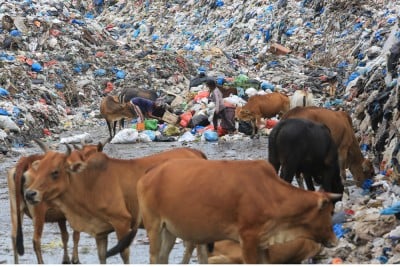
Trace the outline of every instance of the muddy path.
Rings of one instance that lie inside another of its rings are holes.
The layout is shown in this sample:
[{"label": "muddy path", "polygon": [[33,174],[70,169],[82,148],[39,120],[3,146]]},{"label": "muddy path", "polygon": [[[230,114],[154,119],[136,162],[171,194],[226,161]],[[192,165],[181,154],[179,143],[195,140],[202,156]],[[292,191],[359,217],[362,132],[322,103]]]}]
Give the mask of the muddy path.
[{"label": "muddy path", "polygon": [[[104,152],[113,157],[126,159],[140,157],[156,153],[173,148],[185,146],[199,149],[205,153],[209,159],[267,159],[267,137],[262,137],[259,139],[251,140],[247,138],[241,140],[213,142],[192,142],[188,143],[176,142],[159,142],[124,144],[106,144]],[[0,262],[8,264],[14,264],[11,240],[11,227],[10,212],[6,174],[7,170],[13,166],[21,156],[30,155],[36,153],[40,153],[40,149],[36,145],[32,145],[32,147],[15,150],[5,157],[0,159]],[[42,252],[45,263],[52,264],[60,264],[62,260],[62,244],[57,223],[45,224],[42,239]],[[130,250],[131,254],[130,258],[132,264],[144,264],[149,263],[149,245],[143,241],[146,238],[144,229],[139,231]],[[94,238],[82,232],[79,247],[79,252],[80,262],[84,264],[99,264],[98,260],[96,246]],[[25,216],[23,223],[25,254],[20,257],[20,263],[25,264],[36,264],[37,262],[32,243],[33,229],[31,220]],[[67,137],[88,132],[95,142],[104,140],[109,136],[106,127],[95,127],[88,127],[61,133],[59,137]],[[170,263],[178,263],[181,261],[184,249],[182,242],[178,241],[171,253],[170,258]],[[59,139],[52,141],[46,143],[52,148],[61,151],[65,150],[64,145],[59,145]],[[121,259],[118,255],[108,259],[106,263],[119,264],[123,263]],[[109,248],[116,243],[116,238],[114,233],[109,234]],[[69,244],[69,250],[72,251],[72,235],[70,235]],[[194,254],[190,263],[196,263],[196,259]],[[69,233],[72,234],[72,230],[69,227]]]}]

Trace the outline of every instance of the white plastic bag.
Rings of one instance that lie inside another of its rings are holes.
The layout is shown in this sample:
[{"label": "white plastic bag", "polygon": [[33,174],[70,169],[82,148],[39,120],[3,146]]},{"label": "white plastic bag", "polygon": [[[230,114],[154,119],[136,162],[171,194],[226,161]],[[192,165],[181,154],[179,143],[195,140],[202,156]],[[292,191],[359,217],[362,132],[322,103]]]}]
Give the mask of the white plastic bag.
[{"label": "white plastic bag", "polygon": [[188,131],[186,132],[181,136],[179,137],[178,141],[180,142],[184,142],[184,141],[188,142],[193,141],[195,140],[195,136],[192,134],[190,133],[192,132]]},{"label": "white plastic bag", "polygon": [[92,138],[91,138],[90,134],[85,132],[85,133],[78,135],[77,135],[70,137],[61,138],[60,143],[73,144],[82,143],[80,142],[88,143],[92,142]]},{"label": "white plastic bag", "polygon": [[8,129],[13,132],[20,132],[20,128],[17,125],[10,117],[6,116],[0,116],[0,129]]},{"label": "white plastic bag", "polygon": [[135,129],[126,128],[118,132],[111,141],[110,143],[114,144],[117,143],[133,143],[137,141],[139,135],[137,130]]}]

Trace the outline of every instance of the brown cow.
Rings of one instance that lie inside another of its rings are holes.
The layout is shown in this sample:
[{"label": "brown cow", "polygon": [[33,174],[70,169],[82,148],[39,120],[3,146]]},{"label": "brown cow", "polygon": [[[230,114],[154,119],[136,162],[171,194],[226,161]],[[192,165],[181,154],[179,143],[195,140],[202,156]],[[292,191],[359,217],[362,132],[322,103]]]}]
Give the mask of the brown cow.
[{"label": "brown cow", "polygon": [[[156,166],[172,158],[206,158],[202,152],[189,148],[179,148],[142,158],[126,160],[110,158],[105,154],[100,152],[92,155],[86,160],[71,160],[71,155],[48,150],[43,159],[33,163],[32,167],[24,174],[30,185],[25,194],[26,199],[33,204],[44,202],[56,206],[64,213],[72,228],[77,231],[88,233],[96,238],[98,252],[100,263],[106,263],[106,257],[115,254],[120,251],[124,263],[129,263],[129,245],[136,233],[136,224],[138,216],[138,204],[136,192],[136,183],[146,170]],[[123,240],[122,248],[112,248],[106,255],[107,243],[107,234],[115,230],[118,240]],[[122,239],[127,235],[127,240]],[[129,243],[124,244],[125,240]]]},{"label": "brown cow", "polygon": [[[298,264],[307,259],[314,257],[321,250],[322,246],[314,241],[305,239],[295,239],[295,240],[280,244],[270,246],[266,251],[266,261],[271,264]],[[215,242],[212,251],[207,251],[206,245],[202,245],[205,249],[205,253],[208,254],[208,258],[204,262],[200,261],[202,255],[199,255],[199,247],[198,252],[199,263],[218,264],[244,264],[240,244],[241,243],[230,240],[223,240]],[[188,242],[186,245],[184,258],[181,263],[184,264],[188,264],[191,256],[195,247],[193,244]]]},{"label": "brown cow", "polygon": [[[307,259],[314,257],[320,251],[322,247],[320,244],[308,239],[297,239],[281,244],[271,245],[266,251],[266,258],[268,263],[273,264],[298,264]],[[208,264],[244,264],[240,243],[232,240],[223,240],[215,243],[213,251],[208,254]]]},{"label": "brown cow", "polygon": [[351,117],[345,111],[335,111],[319,107],[296,107],[283,115],[281,119],[292,118],[303,118],[324,124],[330,129],[334,141],[338,147],[340,174],[343,181],[346,179],[346,168],[349,168],[358,186],[361,186],[365,179],[372,177],[374,174],[374,170],[371,162],[362,155],[357,139],[354,133]]},{"label": "brown cow", "polygon": [[260,126],[261,122],[261,118],[270,118],[279,114],[283,114],[290,110],[290,102],[289,97],[278,92],[268,93],[270,94],[260,95],[255,95],[249,98],[248,102],[242,107],[237,107],[235,113],[235,118],[238,120],[247,121],[251,121],[253,128],[253,135],[257,133],[257,131]]},{"label": "brown cow", "polygon": [[150,240],[150,263],[168,263],[169,254],[174,244],[176,237],[198,244],[204,244],[226,239],[240,241],[244,263],[250,264],[265,262],[265,250],[270,246],[291,241],[298,238],[307,239],[329,246],[333,246],[337,240],[332,228],[333,199],[337,197],[329,193],[309,191],[294,187],[279,178],[271,164],[262,160],[237,160],[233,161],[219,160],[172,159],[151,170],[138,181],[137,190],[141,215]]},{"label": "brown cow", "polygon": [[120,121],[120,128],[123,127],[123,118],[132,118],[137,116],[134,110],[132,105],[129,103],[119,103],[118,96],[112,96],[108,95],[101,100],[100,107],[100,112],[106,121],[109,132],[111,139],[116,133],[116,126],[118,121]]},{"label": "brown cow", "polygon": [[[57,222],[60,228],[64,251],[62,263],[79,263],[78,250],[79,232],[74,232],[73,236],[74,244],[72,259],[70,262],[67,246],[69,236],[66,227],[66,219],[64,215],[59,209],[51,208],[45,203],[34,206],[27,203],[23,197],[23,193],[25,185],[23,185],[23,174],[30,166],[34,161],[43,159],[44,155],[35,154],[27,157],[21,157],[18,161],[15,167],[9,170],[7,178],[9,191],[9,196],[11,216],[12,231],[11,235],[14,254],[14,263],[19,264],[18,254],[23,256],[24,252],[22,226],[22,221],[24,214],[25,214],[32,219],[34,228],[33,245],[37,260],[40,265],[44,263],[41,251],[41,238],[43,227],[45,222]],[[81,149],[83,156],[87,157],[91,154],[97,151],[102,151],[104,144],[100,143],[97,145],[84,145]]]}]

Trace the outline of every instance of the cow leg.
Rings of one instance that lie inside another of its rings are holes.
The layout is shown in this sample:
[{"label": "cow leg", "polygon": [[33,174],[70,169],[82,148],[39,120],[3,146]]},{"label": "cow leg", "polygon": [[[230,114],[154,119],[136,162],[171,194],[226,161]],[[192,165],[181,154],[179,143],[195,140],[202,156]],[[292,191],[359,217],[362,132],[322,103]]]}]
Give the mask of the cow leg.
[{"label": "cow leg", "polygon": [[149,239],[150,247],[149,252],[150,250],[150,264],[155,264],[159,263],[158,258],[159,260],[159,255],[161,247],[161,224],[159,219],[151,220],[150,219],[147,223],[145,216],[143,218],[143,222],[146,226],[147,234]]},{"label": "cow leg", "polygon": [[124,118],[122,118],[121,120],[120,118],[119,127],[120,130],[124,128]]},{"label": "cow leg", "polygon": [[256,124],[255,120],[251,120],[252,132],[251,138],[253,138],[258,134],[258,130],[257,123]]},{"label": "cow leg", "polygon": [[98,254],[100,264],[106,264],[106,257],[108,238],[107,234],[103,235],[100,235],[96,236],[96,242]]},{"label": "cow leg", "polygon": [[73,231],[73,249],[72,260],[72,264],[80,264],[78,250],[78,245],[80,238],[80,232],[76,231]]},{"label": "cow leg", "polygon": [[111,122],[107,121],[106,122],[109,132],[109,134],[112,139],[113,136],[112,131]]},{"label": "cow leg", "polygon": [[45,213],[41,214],[43,213],[40,211],[33,215],[32,214],[34,227],[33,246],[34,250],[37,258],[38,264],[44,264],[41,251],[41,239],[44,223],[45,217]]},{"label": "cow leg", "polygon": [[243,235],[242,233],[240,243],[242,251],[243,259],[245,264],[254,264],[261,263],[260,259],[259,258],[259,250],[258,245],[259,241],[256,234],[249,234]]},{"label": "cow leg", "polygon": [[314,183],[313,182],[313,177],[312,179],[311,175],[307,174],[304,174],[304,179],[306,183],[307,187],[307,189],[311,191],[315,191]]},{"label": "cow leg", "polygon": [[63,257],[62,264],[70,264],[70,260],[68,254],[68,243],[69,235],[67,231],[66,224],[66,220],[61,220],[57,222],[59,223],[58,224],[61,232],[61,236],[63,245],[63,250],[64,252]]},{"label": "cow leg", "polygon": [[162,264],[168,264],[169,256],[170,253],[174,245],[177,237],[170,232],[164,227],[161,231],[161,244],[159,256],[159,263]]},{"label": "cow leg", "polygon": [[291,184],[293,180],[293,178],[295,174],[295,170],[291,168],[290,168],[287,166],[282,166],[281,171],[281,177],[287,182]]},{"label": "cow leg", "polygon": [[299,187],[300,188],[304,189],[304,183],[302,174],[299,172],[297,172],[295,176],[297,183]]},{"label": "cow leg", "polygon": [[347,160],[346,151],[339,151],[339,155],[338,160],[339,158],[340,175],[342,179],[342,182],[343,184],[346,179],[346,164]]},{"label": "cow leg", "polygon": [[185,249],[183,258],[181,262],[181,264],[189,264],[190,260],[191,257],[195,248],[195,244],[191,242],[187,241],[184,241],[184,243]]},{"label": "cow leg", "polygon": [[116,129],[118,121],[114,121],[113,124],[113,136],[117,135],[116,134]]},{"label": "cow leg", "polygon": [[196,247],[197,251],[197,256],[199,265],[200,264],[208,264],[208,256],[207,245],[203,244],[198,244]]},{"label": "cow leg", "polygon": [[20,216],[21,218],[21,223],[23,220],[23,215],[24,217],[23,209],[19,207],[16,206],[16,195],[15,185],[13,177],[13,175],[8,175],[7,180],[8,178],[9,196],[11,216],[11,224],[12,228],[11,233],[12,245],[14,256],[14,264],[18,264],[19,262],[17,248],[16,242],[17,234],[17,222],[18,218],[16,217]]}]

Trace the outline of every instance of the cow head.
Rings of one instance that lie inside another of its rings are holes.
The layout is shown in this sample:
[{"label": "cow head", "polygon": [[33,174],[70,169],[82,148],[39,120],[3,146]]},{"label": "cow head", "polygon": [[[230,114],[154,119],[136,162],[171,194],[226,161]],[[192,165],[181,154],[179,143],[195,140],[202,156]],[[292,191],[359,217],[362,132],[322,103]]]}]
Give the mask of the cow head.
[{"label": "cow head", "polygon": [[365,158],[362,163],[362,167],[365,179],[372,178],[375,174],[374,168],[372,162],[367,158]]},{"label": "cow head", "polygon": [[332,222],[332,216],[334,209],[334,205],[333,203],[339,199],[341,199],[342,195],[338,194],[319,192],[315,192],[317,196],[316,206],[310,208],[308,215],[305,212],[305,224],[307,224],[306,231],[306,236],[308,235],[312,238],[308,238],[322,244],[327,247],[333,247],[337,245],[337,240],[336,236],[333,231]]},{"label": "cow head", "polygon": [[235,118],[236,120],[249,121],[255,120],[255,118],[254,113],[249,110],[242,107],[237,107],[235,111]]},{"label": "cow head", "polygon": [[89,155],[98,150],[98,146],[90,145],[86,145],[80,150],[71,150],[69,146],[67,146],[67,153],[62,153],[50,150],[39,141],[36,141],[42,149],[46,152],[43,158],[32,163],[31,167],[24,173],[27,188],[25,192],[25,197],[28,202],[32,204],[37,204],[42,201],[46,201],[54,199],[67,190],[70,180],[70,174],[77,173],[83,171],[86,167],[85,161]]},{"label": "cow head", "polygon": [[315,192],[307,191],[307,194],[304,198],[303,203],[296,208],[298,213],[297,215],[279,223],[274,231],[269,231],[269,235],[262,242],[262,247],[266,248],[273,245],[285,243],[297,239],[303,239],[312,240],[327,247],[334,247],[337,243],[337,238],[333,231],[332,222],[332,217],[334,206],[333,201],[340,197],[342,195],[322,192]]}]

